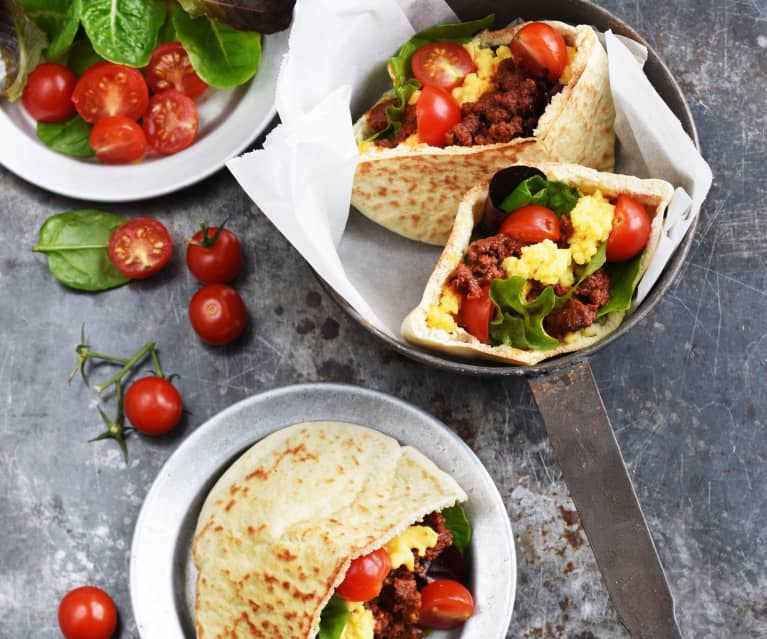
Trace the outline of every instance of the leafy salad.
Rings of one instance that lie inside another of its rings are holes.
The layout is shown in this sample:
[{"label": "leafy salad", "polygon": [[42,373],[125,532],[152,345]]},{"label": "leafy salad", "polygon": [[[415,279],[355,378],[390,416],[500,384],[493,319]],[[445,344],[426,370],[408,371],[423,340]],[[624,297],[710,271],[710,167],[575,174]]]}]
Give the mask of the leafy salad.
[{"label": "leafy salad", "polygon": [[[199,118],[193,102],[207,87],[228,88],[244,84],[256,74],[261,60],[261,35],[289,27],[294,1],[265,0],[256,6],[244,0],[235,0],[224,3],[219,0],[0,0],[0,96],[13,101],[21,97],[26,110],[38,123],[38,138],[56,151],[76,157],[98,156],[104,162],[128,162],[140,160],[147,145],[161,153],[174,153],[194,141]],[[180,136],[182,140],[163,149],[161,138]],[[123,118],[102,124],[103,118]],[[115,157],[115,145],[124,147]],[[183,94],[166,96],[166,90]],[[182,125],[169,130],[179,120]]]}]

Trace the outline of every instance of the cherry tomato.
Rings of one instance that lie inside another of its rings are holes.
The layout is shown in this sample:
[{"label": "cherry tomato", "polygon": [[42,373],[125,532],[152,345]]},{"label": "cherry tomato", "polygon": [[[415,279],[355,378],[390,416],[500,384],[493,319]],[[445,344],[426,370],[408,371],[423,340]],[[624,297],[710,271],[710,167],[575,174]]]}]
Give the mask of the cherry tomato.
[{"label": "cherry tomato", "polygon": [[548,239],[555,242],[561,238],[561,232],[559,219],[555,212],[545,207],[537,205],[527,205],[513,211],[502,222],[499,232],[526,243],[536,243]]},{"label": "cherry tomato", "polygon": [[186,261],[191,273],[199,280],[204,283],[226,283],[235,278],[241,268],[242,260],[242,250],[240,242],[236,235],[226,228],[208,227],[204,225],[202,230],[198,231],[187,244]]},{"label": "cherry tomato", "polygon": [[631,259],[643,250],[648,241],[651,228],[650,218],[644,206],[628,195],[619,195],[616,201],[612,229],[607,241],[606,254],[606,259],[611,262],[618,262]]},{"label": "cherry tomato", "polygon": [[450,89],[461,84],[465,76],[475,70],[476,66],[467,50],[461,45],[449,41],[428,43],[416,50],[411,59],[411,68],[416,79],[423,85],[435,86]]},{"label": "cherry tomato", "polygon": [[216,345],[223,345],[231,342],[241,335],[245,328],[247,320],[247,312],[244,302],[235,289],[224,284],[209,284],[197,291],[190,301],[189,310],[190,321],[194,330],[203,341]]},{"label": "cherry tomato", "polygon": [[527,24],[518,31],[510,44],[512,56],[531,72],[537,75],[548,75],[551,80],[558,80],[561,76],[568,63],[568,57],[566,44],[562,35],[548,24],[540,22],[532,22]]},{"label": "cherry tomato", "polygon": [[59,123],[71,119],[75,113],[75,108],[71,98],[77,79],[74,73],[64,65],[57,63],[48,62],[39,64],[29,75],[22,96],[22,103],[31,117],[38,121],[50,123]]},{"label": "cherry tomato", "polygon": [[459,582],[448,579],[440,579],[427,584],[421,591],[421,606],[418,623],[420,626],[438,629],[450,629],[461,625],[473,614],[474,606],[471,593]]},{"label": "cherry tomato", "polygon": [[103,163],[115,164],[135,162],[143,158],[147,144],[146,138],[143,130],[137,122],[127,117],[119,116],[108,116],[99,120],[92,128],[90,136],[90,144],[96,153],[96,157]]},{"label": "cherry tomato", "polygon": [[199,123],[198,111],[193,100],[175,89],[169,89],[155,95],[151,99],[143,122],[145,134],[150,145],[154,150],[164,154],[172,154],[180,151],[191,145],[196,136]]},{"label": "cherry tomato", "polygon": [[107,593],[98,588],[90,586],[84,586],[75,589],[66,594],[60,603],[58,611],[58,619],[61,631],[66,639],[108,639],[113,636],[117,625],[117,611],[114,603]]},{"label": "cherry tomato", "polygon": [[465,296],[462,301],[459,313],[459,321],[461,326],[481,342],[485,344],[489,344],[489,323],[492,317],[495,307],[492,301],[489,297],[489,287],[484,287],[480,297],[471,297]]},{"label": "cherry tomato", "polygon": [[186,52],[180,42],[166,42],[155,48],[145,71],[146,80],[152,92],[157,93],[172,88],[193,99],[199,98],[208,86],[196,73]]},{"label": "cherry tomato", "polygon": [[121,115],[136,120],[143,116],[148,104],[149,98],[148,88],[143,76],[137,69],[124,65],[101,61],[88,68],[78,80],[71,99],[81,117],[92,124],[107,116]]},{"label": "cherry tomato", "polygon": [[449,129],[462,120],[461,108],[449,92],[442,88],[427,85],[423,88],[416,104],[417,133],[420,140],[432,146],[441,147],[445,145],[445,136]]},{"label": "cherry tomato", "polygon": [[168,432],[179,422],[183,409],[182,400],[175,386],[166,379],[152,375],[137,380],[130,385],[124,397],[124,407],[125,415],[137,430],[148,435],[160,435]]},{"label": "cherry tomato", "polygon": [[380,594],[384,580],[391,570],[391,560],[387,552],[383,547],[373,552],[357,558],[352,561],[342,583],[337,587],[336,592],[347,601],[360,602],[368,601],[376,597]]},{"label": "cherry tomato", "polygon": [[119,271],[129,277],[136,279],[142,279],[155,274],[168,262],[172,254],[172,240],[166,227],[156,219],[145,217],[137,217],[123,224],[113,231],[110,237],[108,248],[109,257]]}]

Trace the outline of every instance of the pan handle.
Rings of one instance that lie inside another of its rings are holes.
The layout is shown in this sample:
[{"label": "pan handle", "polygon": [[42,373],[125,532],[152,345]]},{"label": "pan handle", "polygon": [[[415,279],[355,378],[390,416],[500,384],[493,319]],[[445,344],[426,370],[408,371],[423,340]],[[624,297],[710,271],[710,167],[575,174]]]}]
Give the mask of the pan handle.
[{"label": "pan handle", "polygon": [[588,361],[584,360],[571,367],[542,376],[528,379],[531,389],[576,508],[619,617],[634,639],[683,639],[675,615],[673,599],[663,569],[632,484]]}]

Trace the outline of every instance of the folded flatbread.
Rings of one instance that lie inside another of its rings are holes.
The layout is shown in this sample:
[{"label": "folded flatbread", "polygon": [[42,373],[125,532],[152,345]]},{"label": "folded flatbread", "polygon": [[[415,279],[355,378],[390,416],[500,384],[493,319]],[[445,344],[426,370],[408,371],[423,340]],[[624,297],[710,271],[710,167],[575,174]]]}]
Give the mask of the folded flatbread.
[{"label": "folded flatbread", "polygon": [[[449,239],[427,284],[419,305],[408,314],[401,325],[401,333],[407,341],[427,348],[441,351],[458,357],[479,358],[520,365],[531,365],[561,354],[580,350],[602,339],[617,328],[625,317],[625,311],[614,311],[606,314],[589,327],[570,334],[556,347],[550,350],[523,350],[507,345],[492,346],[482,343],[459,325],[451,332],[429,326],[427,316],[431,307],[439,304],[441,294],[455,268],[459,265],[470,243],[472,231],[483,215],[489,180],[485,180],[470,190],[461,201]],[[598,190],[608,199],[613,199],[622,194],[630,195],[652,213],[650,237],[640,259],[636,282],[645,273],[660,240],[664,212],[674,193],[672,185],[662,180],[644,179],[618,174],[604,173],[576,165],[539,163],[532,165],[541,170],[549,180],[556,180],[577,188],[585,195],[593,194]]]},{"label": "folded flatbread", "polygon": [[[446,242],[458,203],[466,191],[502,167],[519,162],[554,161],[578,164],[612,172],[614,165],[614,127],[615,112],[609,85],[607,57],[592,28],[584,25],[574,27],[561,22],[547,22],[563,35],[567,45],[576,49],[570,81],[553,98],[540,118],[533,137],[517,138],[509,142],[468,147],[452,146],[441,148],[421,145],[416,148],[403,143],[389,150],[366,143],[357,164],[351,202],[366,217],[391,230],[408,238],[441,246]],[[524,23],[498,31],[486,31],[476,35],[482,47],[507,45]],[[372,134],[364,116],[355,123],[355,138],[359,144]],[[393,96],[387,93],[382,100]]]},{"label": "folded flatbread", "polygon": [[354,558],[372,552],[427,514],[467,499],[459,485],[421,453],[371,429],[347,423],[313,422],[287,427],[263,439],[242,455],[213,486],[202,508],[194,538],[193,553],[197,574],[195,621],[198,639],[236,639],[254,638],[313,639],[318,631],[320,615]]}]

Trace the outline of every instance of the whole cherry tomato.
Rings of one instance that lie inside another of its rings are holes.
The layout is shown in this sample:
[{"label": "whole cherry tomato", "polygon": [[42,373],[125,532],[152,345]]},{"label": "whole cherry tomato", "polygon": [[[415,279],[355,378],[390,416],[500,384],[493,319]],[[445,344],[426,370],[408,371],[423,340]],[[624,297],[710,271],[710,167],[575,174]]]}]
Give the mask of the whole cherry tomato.
[{"label": "whole cherry tomato", "polygon": [[450,93],[450,92],[442,88],[428,85],[423,88],[416,104],[417,134],[421,141],[433,146],[441,147],[445,146],[445,136],[450,129],[461,121],[461,108]]},{"label": "whole cherry tomato", "polygon": [[183,409],[182,401],[178,390],[168,380],[157,376],[151,375],[137,380],[129,386],[124,398],[124,409],[126,417],[137,430],[148,435],[160,435],[168,432],[179,422]]},{"label": "whole cherry tomato", "polygon": [[134,68],[125,65],[102,61],[90,66],[77,81],[72,96],[72,100],[78,112],[85,121],[93,123],[107,116],[121,115],[136,120],[144,116],[149,100],[148,87],[141,72]]},{"label": "whole cherry tomato", "polygon": [[191,273],[199,280],[204,283],[226,283],[235,278],[241,268],[243,255],[240,241],[234,233],[224,227],[209,227],[203,222],[200,230],[188,241],[186,255],[186,262]]},{"label": "whole cherry tomato", "polygon": [[347,601],[360,602],[368,601],[376,597],[380,594],[384,580],[391,569],[391,560],[387,552],[383,547],[373,552],[357,558],[352,561],[342,583],[337,587],[336,592]]},{"label": "whole cherry tomato", "polygon": [[216,345],[223,345],[231,342],[241,335],[245,328],[247,321],[247,312],[244,302],[235,289],[224,284],[209,284],[197,291],[190,301],[189,310],[189,317],[193,328],[200,338],[205,342]]},{"label": "whole cherry tomato", "polygon": [[612,229],[607,241],[606,254],[606,259],[611,262],[618,262],[631,259],[643,250],[648,241],[651,228],[650,218],[644,206],[628,195],[622,194],[616,200]]},{"label": "whole cherry tomato", "polygon": [[144,129],[149,145],[155,150],[163,154],[174,154],[190,146],[196,137],[199,124],[199,115],[194,101],[182,93],[174,89],[169,89],[153,96],[150,100],[143,122]]},{"label": "whole cherry tomato", "polygon": [[459,322],[461,326],[477,339],[484,344],[490,344],[489,333],[489,324],[492,318],[495,306],[489,296],[489,287],[484,287],[480,296],[476,297],[465,296],[462,300],[459,315]]},{"label": "whole cherry tomato", "polygon": [[513,57],[517,60],[531,72],[537,75],[548,75],[551,80],[558,80],[561,76],[568,63],[568,57],[566,44],[562,35],[548,24],[540,22],[530,22],[520,29],[510,43],[510,47]]},{"label": "whole cherry tomato", "polygon": [[147,82],[153,93],[158,93],[167,89],[174,89],[193,99],[199,98],[208,86],[197,74],[194,69],[187,53],[179,41],[162,43],[154,49],[145,72]]},{"label": "whole cherry tomato", "polygon": [[135,162],[143,158],[147,144],[146,138],[143,129],[136,121],[124,116],[106,116],[97,122],[93,127],[90,134],[90,144],[96,153],[96,157],[103,163],[116,164]]},{"label": "whole cherry tomato", "polygon": [[425,627],[439,629],[450,629],[461,625],[473,614],[474,606],[471,593],[459,582],[448,579],[440,579],[427,584],[421,591],[421,606],[418,625]]},{"label": "whole cherry tomato", "polygon": [[66,639],[109,639],[114,634],[117,624],[117,611],[114,603],[107,593],[98,588],[90,586],[84,586],[75,589],[66,594],[60,603],[58,611],[58,619],[61,631]]},{"label": "whole cherry tomato", "polygon": [[471,56],[463,46],[453,42],[446,41],[429,43],[416,50],[411,59],[411,68],[416,79],[424,86],[429,85],[449,89],[460,85],[467,74],[473,72],[476,68]]},{"label": "whole cherry tomato", "polygon": [[156,219],[145,217],[137,217],[123,224],[113,231],[110,237],[108,248],[109,257],[119,271],[129,277],[136,279],[142,279],[156,274],[169,260],[172,254],[172,240],[166,227]]},{"label": "whole cherry tomato", "polygon": [[22,103],[31,117],[38,121],[49,123],[59,123],[71,119],[75,114],[75,108],[71,98],[77,81],[75,74],[65,66],[59,63],[48,62],[37,65],[29,75],[22,94]]},{"label": "whole cherry tomato", "polygon": [[513,211],[502,222],[499,232],[527,243],[537,243],[547,239],[555,242],[561,238],[561,231],[559,219],[555,212],[545,207],[537,205],[527,205]]}]

